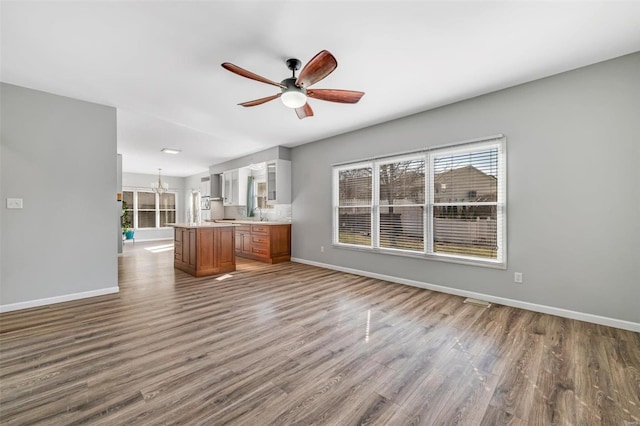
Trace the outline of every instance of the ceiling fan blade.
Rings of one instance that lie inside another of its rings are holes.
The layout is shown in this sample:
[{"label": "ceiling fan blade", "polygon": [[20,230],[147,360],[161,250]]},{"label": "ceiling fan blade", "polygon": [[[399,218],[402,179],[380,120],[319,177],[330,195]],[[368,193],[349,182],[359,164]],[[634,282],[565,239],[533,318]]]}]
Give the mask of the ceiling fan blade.
[{"label": "ceiling fan blade", "polygon": [[224,68],[236,74],[253,80],[265,83],[279,87],[286,90],[286,86],[280,83],[275,82],[251,72],[233,64],[226,62],[220,65]]},{"label": "ceiling fan blade", "polygon": [[258,99],[238,104],[239,105],[246,107],[256,106],[278,98],[280,97],[282,93],[278,93],[278,94]]},{"label": "ceiling fan blade", "polygon": [[295,109],[296,113],[297,114],[299,119],[301,119],[315,115],[314,114],[312,109],[307,102],[305,105],[301,107]]},{"label": "ceiling fan blade", "polygon": [[305,66],[300,73],[296,81],[296,86],[307,88],[329,75],[337,66],[337,61],[333,55],[325,49],[311,59]]},{"label": "ceiling fan blade", "polygon": [[360,99],[365,93],[364,92],[347,90],[335,89],[309,89],[307,92],[307,96],[311,98],[327,101],[333,102],[344,103],[357,103]]}]

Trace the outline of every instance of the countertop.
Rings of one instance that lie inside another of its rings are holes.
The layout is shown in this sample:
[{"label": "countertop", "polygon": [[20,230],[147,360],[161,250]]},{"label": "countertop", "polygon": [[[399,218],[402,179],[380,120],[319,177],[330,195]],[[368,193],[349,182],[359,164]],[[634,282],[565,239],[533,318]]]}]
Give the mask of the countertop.
[{"label": "countertop", "polygon": [[268,221],[264,221],[240,220],[222,219],[218,219],[214,221],[214,223],[223,224],[227,223],[227,224],[250,225],[265,225],[269,226],[282,225],[289,225],[292,223],[286,222]]},{"label": "countertop", "polygon": [[170,224],[170,226],[184,228],[204,228],[227,227],[232,227],[237,226],[232,222],[219,223],[211,222],[202,222],[200,223],[193,223],[195,224],[187,223],[178,223]]}]

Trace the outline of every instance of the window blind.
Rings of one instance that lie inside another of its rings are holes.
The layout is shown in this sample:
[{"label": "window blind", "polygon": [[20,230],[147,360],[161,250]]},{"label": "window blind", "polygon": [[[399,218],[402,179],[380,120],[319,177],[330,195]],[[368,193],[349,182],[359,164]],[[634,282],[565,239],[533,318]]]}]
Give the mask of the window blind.
[{"label": "window blind", "polygon": [[494,139],[462,144],[417,153],[385,157],[366,162],[334,166],[334,244],[356,246],[398,254],[423,255],[438,258],[486,261],[503,265],[505,261],[505,232],[506,168],[505,141],[503,137]]},{"label": "window blind", "polygon": [[372,177],[372,167],[368,165],[362,165],[351,168],[337,169],[337,188],[338,196],[335,214],[338,226],[334,228],[334,241],[345,244],[372,247],[372,188],[373,184]]},{"label": "window blind", "polygon": [[423,155],[422,157],[402,161],[382,162],[378,163],[378,201],[379,247],[393,249],[400,249],[420,252],[424,251],[425,209],[425,160]]},{"label": "window blind", "polygon": [[439,253],[477,257],[498,260],[498,207],[499,156],[498,147],[489,147],[476,150],[459,152],[436,151],[432,156],[433,184],[432,234],[433,253]]},{"label": "window blind", "polygon": [[166,224],[176,223],[176,200],[175,193],[164,193],[159,195],[159,221],[160,227],[170,226]]},{"label": "window blind", "polygon": [[156,194],[152,192],[147,192],[137,191],[137,228],[156,228]]}]

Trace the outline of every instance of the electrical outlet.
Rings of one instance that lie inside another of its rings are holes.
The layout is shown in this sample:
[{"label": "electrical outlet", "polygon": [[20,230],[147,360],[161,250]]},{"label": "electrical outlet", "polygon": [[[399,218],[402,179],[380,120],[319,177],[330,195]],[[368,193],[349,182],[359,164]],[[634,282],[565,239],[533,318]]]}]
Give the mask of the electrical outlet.
[{"label": "electrical outlet", "polygon": [[320,249],[321,253],[324,253],[324,246],[321,246]]},{"label": "electrical outlet", "polygon": [[514,275],[514,282],[517,283],[523,283],[523,274],[520,272],[515,272]]}]

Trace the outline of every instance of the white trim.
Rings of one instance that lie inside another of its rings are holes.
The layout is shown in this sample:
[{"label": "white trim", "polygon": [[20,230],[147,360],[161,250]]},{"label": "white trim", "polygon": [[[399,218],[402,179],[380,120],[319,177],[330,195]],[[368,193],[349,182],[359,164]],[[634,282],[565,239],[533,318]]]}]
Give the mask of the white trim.
[{"label": "white trim", "polygon": [[569,310],[565,309],[495,296],[433,284],[355,269],[292,257],[290,261],[362,276],[426,289],[459,296],[489,301],[494,303],[523,309],[587,322],[597,324],[638,332],[640,332],[640,323]]},{"label": "white trim", "polygon": [[58,296],[15,303],[12,304],[0,305],[0,313],[8,312],[60,303],[70,301],[117,293],[119,292],[119,286],[111,287],[95,290]]},{"label": "white trim", "polygon": [[333,243],[332,246],[336,248],[363,252],[408,257],[425,260],[432,260],[472,266],[485,267],[499,269],[507,269],[506,264],[493,260],[487,259],[458,256],[452,254],[440,253],[427,253],[400,249],[384,248],[373,248],[370,246],[342,243]]}]

